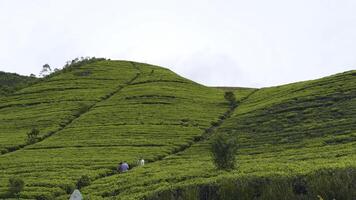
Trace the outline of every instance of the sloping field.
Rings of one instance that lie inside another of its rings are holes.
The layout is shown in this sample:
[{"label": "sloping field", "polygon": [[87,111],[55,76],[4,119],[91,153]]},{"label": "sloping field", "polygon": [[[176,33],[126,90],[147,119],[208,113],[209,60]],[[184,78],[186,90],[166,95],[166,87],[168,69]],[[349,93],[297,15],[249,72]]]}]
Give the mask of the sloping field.
[{"label": "sloping field", "polygon": [[12,93],[20,89],[25,87],[30,84],[35,82],[38,79],[34,77],[31,77],[23,76],[13,73],[8,73],[0,71],[0,96],[4,96]]},{"label": "sloping field", "polygon": [[26,134],[31,128],[35,127],[39,129],[43,137],[52,133],[60,130],[85,111],[89,107],[102,100],[108,95],[115,91],[131,79],[135,77],[138,72],[129,62],[116,63],[116,66],[103,61],[96,64],[86,65],[85,69],[79,68],[72,70],[67,70],[68,72],[59,74],[49,79],[23,89],[8,97],[0,97],[0,124],[1,128],[0,135],[0,149],[2,153],[15,150],[25,145]]},{"label": "sloping field", "polygon": [[[31,199],[40,197],[50,199],[57,197],[66,198],[66,190],[72,187],[82,175],[87,175],[93,180],[113,174],[119,162],[125,160],[133,165],[140,156],[151,162],[162,159],[169,155],[187,148],[207,132],[212,123],[219,121],[219,117],[229,109],[223,91],[202,86],[181,77],[166,69],[144,64],[122,61],[97,61],[75,68],[71,68],[27,88],[23,89],[8,97],[0,99],[0,146],[3,150],[0,156],[0,198],[7,198],[7,184],[8,178],[15,176],[21,177],[26,183],[25,189],[21,194],[22,199]],[[26,134],[34,126],[41,131],[41,140],[34,144],[25,144]]]},{"label": "sloping field", "polygon": [[351,71],[321,79],[256,90],[250,89],[236,89],[235,93],[239,102],[233,114],[214,133],[225,132],[238,139],[239,147],[237,163],[239,169],[229,172],[216,171],[212,164],[209,152],[209,139],[198,142],[184,151],[161,160],[133,170],[128,173],[100,178],[82,191],[91,199],[109,198],[120,199],[140,199],[144,198],[153,199],[317,199],[318,195],[324,199],[355,199],[356,193],[356,71]]},{"label": "sloping field", "polygon": [[[317,195],[325,199],[355,199],[356,195],[356,71],[351,71],[316,80],[260,89],[236,88],[208,88],[181,77],[166,69],[146,64],[123,61],[93,60],[82,65],[71,66],[9,96],[0,98],[0,199],[8,198],[8,179],[15,176],[24,179],[26,187],[19,197],[23,199],[66,199],[81,175],[88,175],[92,184],[81,189],[86,199],[236,199],[237,195],[240,199],[318,199]],[[211,161],[209,150],[210,139],[221,131],[237,138],[239,146],[237,161],[238,169],[229,172],[216,171]],[[40,139],[33,144],[26,142],[26,134],[33,128],[40,129]],[[135,168],[124,174],[114,173],[120,161],[126,161]],[[238,107],[231,107],[224,97],[225,90],[234,90]],[[135,167],[136,161],[141,156],[148,162],[144,167]]]}]

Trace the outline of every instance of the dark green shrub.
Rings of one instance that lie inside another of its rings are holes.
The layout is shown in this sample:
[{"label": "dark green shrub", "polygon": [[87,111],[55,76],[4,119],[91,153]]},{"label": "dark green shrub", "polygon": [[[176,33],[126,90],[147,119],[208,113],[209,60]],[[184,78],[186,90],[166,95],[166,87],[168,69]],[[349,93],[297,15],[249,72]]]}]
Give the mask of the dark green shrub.
[{"label": "dark green shrub", "polygon": [[91,71],[87,70],[83,71],[75,72],[74,74],[75,76],[79,76],[83,77],[88,76],[91,74]]},{"label": "dark green shrub", "polygon": [[7,149],[1,149],[0,152],[0,154],[5,154],[9,152]]},{"label": "dark green shrub", "polygon": [[218,125],[219,127],[219,123],[214,121],[212,123],[211,121],[211,126],[217,127]]},{"label": "dark green shrub", "polygon": [[293,190],[294,193],[298,195],[306,195],[308,192],[307,186],[307,182],[304,179],[300,178],[296,178],[293,182],[292,184]]},{"label": "dark green shrub", "polygon": [[54,199],[53,196],[52,196],[48,194],[41,194],[35,197],[37,198],[34,199],[39,200],[50,200]]},{"label": "dark green shrub", "polygon": [[28,144],[32,144],[38,141],[39,138],[38,138],[40,131],[38,129],[34,128],[32,128],[30,132],[27,133],[27,142]]},{"label": "dark green shrub", "polygon": [[83,103],[80,103],[79,108],[79,109],[75,111],[74,116],[77,117],[78,117],[89,110],[90,108],[90,106]]},{"label": "dark green shrub", "polygon": [[199,193],[199,199],[210,200],[214,200],[219,199],[217,191],[218,191],[218,187],[216,185],[212,185],[208,184],[209,185],[201,185],[198,187]]},{"label": "dark green shrub", "polygon": [[5,151],[4,150],[5,153],[12,152],[17,150],[23,147],[22,145],[16,145],[14,146],[6,147],[7,152]]},{"label": "dark green shrub", "polygon": [[78,180],[76,185],[78,189],[82,189],[80,188],[90,185],[90,181],[91,182],[89,177],[86,175],[82,175],[84,176],[80,176],[82,177]]},{"label": "dark green shrub", "polygon": [[229,135],[225,133],[219,133],[212,139],[211,148],[211,152],[214,165],[219,169],[226,170],[230,170],[235,168],[236,155],[237,151],[237,143],[235,138],[229,137]]},{"label": "dark green shrub", "polygon": [[5,96],[10,94],[18,90],[37,82],[37,78],[34,77],[22,76],[15,73],[8,73],[0,71],[0,96],[4,95]]},{"label": "dark green shrub", "polygon": [[9,195],[12,197],[18,197],[21,191],[22,192],[23,190],[25,185],[23,180],[19,178],[15,177],[13,177],[9,179],[9,189],[8,187]]},{"label": "dark green shrub", "polygon": [[226,93],[225,91],[224,97],[229,103],[231,107],[235,107],[236,105],[236,98],[233,92],[229,91],[227,91]]},{"label": "dark green shrub", "polygon": [[64,184],[60,187],[67,193],[65,194],[71,194],[75,189],[75,185],[73,184]]}]

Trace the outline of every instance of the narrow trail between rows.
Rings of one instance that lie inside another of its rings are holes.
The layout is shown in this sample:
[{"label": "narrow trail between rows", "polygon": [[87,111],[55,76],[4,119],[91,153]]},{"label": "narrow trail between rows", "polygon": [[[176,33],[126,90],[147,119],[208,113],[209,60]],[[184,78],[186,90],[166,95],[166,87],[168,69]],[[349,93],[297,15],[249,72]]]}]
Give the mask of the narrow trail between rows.
[{"label": "narrow trail between rows", "polygon": [[[220,116],[218,121],[214,122],[213,125],[206,129],[203,133],[203,134],[195,138],[194,138],[193,142],[183,146],[181,148],[174,150],[168,155],[161,157],[160,157],[155,160],[148,163],[148,165],[154,163],[161,161],[167,158],[181,153],[187,150],[194,145],[205,141],[209,139],[215,132],[226,120],[230,118],[233,113],[239,106],[242,103],[246,100],[257,91],[259,90],[257,89],[256,89],[246,96],[240,100],[235,103],[238,103],[234,106],[229,106],[229,109]],[[101,176],[93,180],[93,182],[98,180],[112,176],[117,175],[117,171],[113,171],[103,176]],[[102,194],[102,197],[109,197],[116,196],[120,193],[116,191],[111,192],[113,193],[107,194]],[[130,171],[134,170],[137,167],[131,167]],[[233,102],[229,102],[227,103],[231,103]]]},{"label": "narrow trail between rows", "polygon": [[40,142],[56,134],[66,128],[70,125],[76,120],[80,118],[83,115],[91,111],[96,105],[105,101],[109,99],[113,96],[121,91],[121,90],[130,85],[138,78],[139,78],[141,74],[141,70],[139,68],[134,62],[130,62],[133,68],[134,68],[138,71],[133,78],[132,78],[128,81],[122,85],[120,84],[117,89],[105,95],[98,101],[92,104],[87,107],[86,111],[79,114],[75,117],[70,120],[62,126],[56,130],[48,133],[39,138],[35,143],[27,144],[22,144],[15,147],[6,147],[7,152],[2,153],[2,155],[0,152],[0,156],[15,152],[24,148],[28,146],[30,146]]}]

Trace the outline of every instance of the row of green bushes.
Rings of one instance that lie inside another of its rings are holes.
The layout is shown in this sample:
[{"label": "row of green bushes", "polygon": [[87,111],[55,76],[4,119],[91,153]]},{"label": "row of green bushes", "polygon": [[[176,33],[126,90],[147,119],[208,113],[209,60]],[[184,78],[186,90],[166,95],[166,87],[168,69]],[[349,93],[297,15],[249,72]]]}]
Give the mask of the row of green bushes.
[{"label": "row of green bushes", "polygon": [[92,107],[89,105],[87,105],[83,103],[80,103],[79,108],[78,110],[74,111],[73,115],[74,116],[64,123],[60,124],[60,128],[58,130],[49,132],[48,133],[41,136],[40,135],[40,130],[34,127],[28,132],[27,131],[27,136],[24,144],[16,145],[4,148],[5,149],[0,149],[0,155],[15,151],[25,147],[25,146],[33,144],[41,141],[52,135],[57,132],[61,130],[75,119],[79,117],[84,113],[89,111],[88,110]]},{"label": "row of green bushes", "polygon": [[[76,185],[72,184],[64,184],[59,187],[64,191],[60,194],[54,195],[44,194],[40,194],[35,197],[36,200],[47,200],[54,199],[54,196],[61,195],[63,195],[63,193],[70,194],[74,191],[75,188],[80,189],[83,187],[88,186],[90,183],[90,179],[87,175],[82,175],[77,181]],[[21,192],[25,189],[25,184],[24,180],[18,177],[10,177],[8,181],[8,189],[6,193],[0,194],[0,198],[18,198],[21,196]]]},{"label": "row of green bushes", "polygon": [[149,196],[144,199],[148,200],[164,200],[181,200],[185,199],[190,200],[200,199],[209,200],[225,200],[276,199],[297,199],[301,200],[308,199],[338,199],[351,200],[356,198],[356,168],[340,168],[338,169],[323,169],[311,174],[288,177],[283,176],[263,177],[243,177],[236,179],[228,179],[226,178],[210,184],[190,185],[185,187],[161,191]]}]

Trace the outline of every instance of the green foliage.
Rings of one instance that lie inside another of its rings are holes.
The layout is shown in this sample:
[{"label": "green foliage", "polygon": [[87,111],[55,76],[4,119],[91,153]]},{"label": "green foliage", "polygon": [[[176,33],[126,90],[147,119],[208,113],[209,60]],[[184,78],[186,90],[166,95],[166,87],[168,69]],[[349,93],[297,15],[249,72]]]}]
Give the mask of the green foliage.
[{"label": "green foliage", "polygon": [[89,105],[82,103],[80,103],[78,107],[80,108],[76,110],[75,111],[74,116],[77,117],[78,117],[84,113],[89,111],[90,107]]},{"label": "green foliage", "polygon": [[52,195],[48,194],[41,194],[35,197],[37,198],[34,199],[39,200],[53,200],[54,198]]},{"label": "green foliage", "polygon": [[23,190],[25,185],[23,180],[17,177],[11,177],[10,179],[9,177],[8,184],[8,191],[10,196],[13,197],[18,197],[19,195]]},{"label": "green foliage", "polygon": [[30,130],[27,134],[27,136],[26,140],[28,144],[32,144],[38,141],[40,132],[37,128],[32,128],[31,131]]},{"label": "green foliage", "polygon": [[259,199],[317,199],[319,196],[319,199],[353,199],[356,194],[355,187],[356,174],[355,169],[349,168],[341,169],[335,168],[337,169],[322,169],[315,172],[304,175],[291,176],[284,176],[262,177],[254,176],[235,178],[223,178],[210,183],[192,183],[174,190],[164,190],[148,196],[146,200],[159,200],[161,199],[168,200],[189,199],[204,199],[211,200],[216,199],[233,200],[237,197],[242,200]]},{"label": "green foliage", "polygon": [[1,72],[0,70],[0,97],[3,96],[9,95],[13,93],[34,83],[37,81],[37,78],[33,77],[22,76],[14,73],[9,73]]},{"label": "green foliage", "polygon": [[44,77],[50,74],[52,71],[51,67],[47,64],[45,64],[45,66],[44,64],[40,73],[41,76]]},{"label": "green foliage", "polygon": [[226,91],[224,95],[224,97],[229,103],[231,107],[235,107],[237,103],[236,100],[235,94],[231,91]]},{"label": "green foliage", "polygon": [[235,168],[236,159],[237,147],[237,143],[236,139],[224,133],[219,133],[212,139],[211,144],[211,153],[213,162],[217,169],[227,170],[231,170]]},{"label": "green foliage", "polygon": [[66,63],[61,70],[57,69],[54,70],[52,74],[52,72],[50,68],[47,68],[50,66],[43,66],[47,69],[45,70],[47,74],[42,80],[43,81],[47,80],[55,76],[56,76],[70,72],[74,72],[73,74],[76,76],[81,76],[85,77],[90,75],[92,72],[89,70],[77,70],[88,65],[98,63],[96,62],[105,61],[107,60],[105,58],[85,57],[79,57],[81,58],[76,58],[72,60],[66,62]]},{"label": "green foliage", "polygon": [[[343,170],[355,167],[355,109],[355,76],[353,71],[317,80],[261,89],[236,88],[233,92],[238,105],[233,113],[224,114],[233,107],[225,103],[224,90],[205,87],[183,78],[166,69],[146,64],[123,61],[93,60],[79,64],[79,59],[64,69],[56,72],[36,83],[17,91],[11,95],[0,98],[0,151],[6,155],[0,155],[0,198],[4,198],[7,190],[7,179],[15,175],[23,177],[27,187],[21,193],[21,198],[34,199],[43,193],[61,199],[67,199],[70,192],[82,175],[90,176],[91,185],[81,188],[81,192],[92,199],[112,198],[117,199],[139,199],[160,194],[165,197],[195,199],[201,196],[235,194],[233,188],[244,188],[238,194],[246,194],[246,198],[256,193],[262,194],[261,198],[278,199],[284,191],[288,197],[298,191],[303,191],[304,184],[310,199],[320,195],[326,199],[334,195],[339,198],[346,198],[330,188],[334,187],[347,193],[348,188],[353,188],[354,176],[345,174],[336,179],[337,174],[335,169]],[[239,140],[238,169],[229,171],[217,170],[211,161],[211,136],[216,133],[226,133]],[[143,167],[137,167],[125,174],[115,174],[114,169],[120,161],[136,162],[138,156],[142,156],[149,163]],[[39,136],[42,141],[29,145],[23,142],[27,132],[34,126],[41,130]],[[320,172],[320,179],[306,179],[305,177],[324,169],[330,169],[335,175]],[[339,187],[334,186],[342,180],[348,183]],[[324,181],[326,185],[322,187],[316,186]],[[227,184],[219,180],[231,180]],[[188,189],[184,186],[198,186]],[[327,183],[329,179],[335,181]]]},{"label": "green foliage", "polygon": [[67,193],[65,194],[70,194],[75,190],[76,186],[73,184],[63,184],[62,186],[61,184],[61,188]]},{"label": "green foliage", "polygon": [[90,185],[91,182],[89,176],[85,175],[84,175],[80,177],[77,182],[76,185],[77,188],[80,189],[83,187]]},{"label": "green foliage", "polygon": [[[63,68],[63,72],[71,71],[76,68],[78,68],[82,66],[86,65],[100,61],[104,61],[107,59],[103,58],[87,57],[79,57],[81,58],[76,58],[70,61],[69,62],[68,60]],[[77,74],[81,74],[85,76],[90,74],[90,71],[84,71],[82,72],[77,72]]]}]

